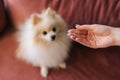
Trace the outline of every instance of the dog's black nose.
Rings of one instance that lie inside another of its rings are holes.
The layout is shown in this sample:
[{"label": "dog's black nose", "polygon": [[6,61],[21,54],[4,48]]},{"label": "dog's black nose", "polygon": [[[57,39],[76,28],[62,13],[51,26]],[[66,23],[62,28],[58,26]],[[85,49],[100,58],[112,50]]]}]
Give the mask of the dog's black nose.
[{"label": "dog's black nose", "polygon": [[57,36],[53,35],[51,36],[52,40],[53,41],[54,41],[56,37]]}]

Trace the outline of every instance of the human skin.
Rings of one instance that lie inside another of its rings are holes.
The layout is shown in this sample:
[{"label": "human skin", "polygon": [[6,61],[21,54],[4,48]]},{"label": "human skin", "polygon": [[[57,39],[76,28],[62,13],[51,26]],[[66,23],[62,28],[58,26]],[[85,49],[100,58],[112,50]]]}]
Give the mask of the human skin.
[{"label": "human skin", "polygon": [[76,25],[76,29],[72,29],[68,30],[68,36],[73,40],[85,46],[92,48],[103,48],[111,46],[119,46],[120,44],[120,37],[119,39],[120,32],[120,28],[118,28],[102,25],[97,24],[94,24],[90,25]]}]

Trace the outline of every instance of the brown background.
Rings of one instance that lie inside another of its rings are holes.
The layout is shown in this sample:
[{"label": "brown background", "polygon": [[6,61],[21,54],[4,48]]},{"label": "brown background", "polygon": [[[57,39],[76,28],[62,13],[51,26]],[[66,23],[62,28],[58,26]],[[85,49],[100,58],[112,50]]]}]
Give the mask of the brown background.
[{"label": "brown background", "polygon": [[6,22],[5,10],[4,5],[2,0],[0,0],[0,33],[3,29],[4,26],[5,28]]},{"label": "brown background", "polygon": [[65,20],[69,25],[73,26],[77,23],[78,24],[94,24],[92,23],[99,24],[103,24],[113,26],[120,26],[120,1],[118,0],[68,0],[70,1],[66,0],[6,0],[9,9],[10,15],[14,25],[16,26],[18,25],[29,17],[31,13],[40,12],[48,7],[50,7],[60,14]]}]

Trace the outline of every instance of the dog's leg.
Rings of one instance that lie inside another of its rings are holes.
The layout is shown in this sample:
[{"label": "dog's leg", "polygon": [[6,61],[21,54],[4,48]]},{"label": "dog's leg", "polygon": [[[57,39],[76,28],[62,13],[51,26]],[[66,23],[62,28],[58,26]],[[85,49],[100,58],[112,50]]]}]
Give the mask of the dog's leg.
[{"label": "dog's leg", "polygon": [[59,67],[63,69],[67,68],[66,67],[66,63],[64,62],[63,62],[59,64]]},{"label": "dog's leg", "polygon": [[48,68],[44,66],[42,66],[41,69],[41,74],[43,77],[47,77],[48,73]]}]

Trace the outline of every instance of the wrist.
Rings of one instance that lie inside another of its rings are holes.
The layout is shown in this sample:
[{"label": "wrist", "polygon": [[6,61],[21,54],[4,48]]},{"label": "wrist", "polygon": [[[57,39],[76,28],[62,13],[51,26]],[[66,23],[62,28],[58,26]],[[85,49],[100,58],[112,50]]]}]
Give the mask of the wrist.
[{"label": "wrist", "polygon": [[114,45],[116,46],[120,46],[120,28],[113,28],[113,35]]}]

